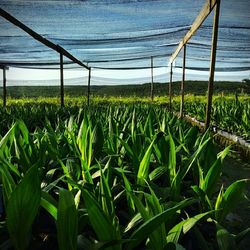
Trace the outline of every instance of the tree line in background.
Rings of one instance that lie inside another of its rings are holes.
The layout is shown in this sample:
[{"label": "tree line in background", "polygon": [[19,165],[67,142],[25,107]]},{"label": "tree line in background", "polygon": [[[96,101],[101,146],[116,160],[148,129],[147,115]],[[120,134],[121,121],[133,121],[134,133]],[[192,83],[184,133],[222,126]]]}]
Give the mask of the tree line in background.
[{"label": "tree line in background", "polygon": [[[146,83],[144,84],[114,85],[110,86],[110,85],[97,86],[95,85],[91,86],[91,94],[98,96],[132,96],[145,97],[150,95],[150,83]],[[7,96],[14,98],[31,97],[36,97],[40,96],[47,97],[57,97],[59,94],[59,89],[60,87],[58,83],[58,86],[11,86],[7,87]],[[228,94],[232,93],[245,94],[250,94],[250,79],[245,79],[240,82],[233,82],[219,81],[214,83],[214,94]],[[205,95],[207,90],[207,81],[186,81],[185,86],[185,92],[190,94],[201,95]],[[87,94],[87,86],[74,86],[65,86],[65,95],[72,96],[81,96]],[[168,83],[154,83],[154,90],[155,96],[162,96],[168,94]],[[173,83],[172,90],[174,95],[179,95],[180,91],[180,81]],[[0,88],[0,95],[2,95],[2,88]]]}]

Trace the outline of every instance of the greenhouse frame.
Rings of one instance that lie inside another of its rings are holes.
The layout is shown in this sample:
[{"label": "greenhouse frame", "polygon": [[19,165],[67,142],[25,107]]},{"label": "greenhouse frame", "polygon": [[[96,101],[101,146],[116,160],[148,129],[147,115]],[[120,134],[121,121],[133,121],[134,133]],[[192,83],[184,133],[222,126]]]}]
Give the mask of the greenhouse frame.
[{"label": "greenhouse frame", "polygon": [[0,69],[3,74],[0,80],[0,134],[0,249],[7,250],[92,250],[248,250],[250,243],[250,40],[250,0],[30,0],[0,0]]}]

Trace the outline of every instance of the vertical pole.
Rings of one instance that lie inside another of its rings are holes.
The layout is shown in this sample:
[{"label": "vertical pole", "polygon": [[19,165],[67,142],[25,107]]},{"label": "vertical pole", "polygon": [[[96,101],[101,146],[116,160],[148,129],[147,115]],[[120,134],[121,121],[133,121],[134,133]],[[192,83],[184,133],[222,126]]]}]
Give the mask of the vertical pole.
[{"label": "vertical pole", "polygon": [[64,107],[64,82],[63,67],[63,55],[64,54],[60,53],[60,95],[61,107]]},{"label": "vertical pole", "polygon": [[180,112],[180,117],[183,118],[184,104],[184,95],[185,79],[185,75],[186,59],[186,43],[183,48],[183,72],[182,76],[181,89],[181,97]]},{"label": "vertical pole", "polygon": [[169,110],[171,113],[172,109],[172,77],[173,75],[172,64],[171,62],[170,70],[170,74],[169,89]]},{"label": "vertical pole", "polygon": [[88,87],[87,100],[87,104],[89,107],[90,101],[90,87],[91,73],[91,68],[89,68],[88,83]]},{"label": "vertical pole", "polygon": [[154,99],[154,89],[153,74],[153,58],[151,55],[151,101],[155,100]]},{"label": "vertical pole", "polygon": [[7,106],[6,105],[6,92],[7,94],[6,87],[6,69],[7,68],[3,67],[3,107]]},{"label": "vertical pole", "polygon": [[213,91],[214,77],[215,66],[216,58],[217,43],[218,33],[219,18],[220,6],[220,0],[218,0],[214,10],[213,32],[212,39],[212,44],[210,60],[210,69],[208,86],[207,103],[206,108],[206,112],[205,129],[209,129],[208,128],[210,125],[211,116],[212,102]]}]

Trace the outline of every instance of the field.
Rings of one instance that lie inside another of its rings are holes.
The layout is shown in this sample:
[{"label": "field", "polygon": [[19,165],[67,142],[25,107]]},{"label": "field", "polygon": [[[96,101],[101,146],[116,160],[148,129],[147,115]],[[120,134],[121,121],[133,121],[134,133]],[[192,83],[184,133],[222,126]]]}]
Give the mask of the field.
[{"label": "field", "polygon": [[[248,140],[250,139],[250,100],[249,95],[236,95],[231,94],[225,95],[219,94],[221,95],[214,95],[213,99],[212,116],[211,121],[212,125],[225,130],[231,133],[242,137]],[[184,110],[185,114],[192,116],[201,121],[205,121],[205,107],[207,100],[205,96],[190,94],[185,95],[185,105]],[[111,103],[120,105],[121,104],[139,104],[141,103],[148,104],[152,103],[150,97],[142,97],[130,96],[126,97],[122,96],[95,96],[91,95],[91,105],[105,105]],[[32,98],[9,98],[7,103],[10,107],[14,105],[24,106],[32,108],[33,105],[42,104],[48,104],[59,105],[60,101],[58,97],[34,97]],[[71,95],[65,97],[65,103],[66,107],[84,106],[87,103],[86,96],[69,96]],[[155,96],[153,105],[159,105],[168,108],[169,99],[165,96]],[[175,95],[173,98],[173,110],[179,113],[180,97]],[[16,114],[21,120],[26,111],[22,110],[20,115]],[[9,123],[13,119],[6,118]],[[6,113],[2,113],[1,116],[4,117]],[[35,117],[40,114],[33,114]],[[0,101],[0,105],[2,105],[1,100]]]},{"label": "field", "polygon": [[[91,86],[90,89],[91,93],[96,97],[110,97],[108,96],[118,97],[122,96],[123,97],[138,97],[142,98],[149,97],[151,87],[149,82],[144,84],[128,85],[115,85]],[[41,92],[43,97],[58,97],[60,90],[58,81],[58,86],[7,86],[7,92],[8,98],[37,98],[41,96]],[[223,94],[227,95],[231,94],[248,95],[250,94],[250,81],[246,80],[241,82],[226,82],[220,81],[214,83],[214,91],[215,95],[219,95]],[[207,87],[207,81],[185,81],[185,93],[189,94],[198,95],[206,95]],[[65,85],[65,95],[73,97],[78,97],[86,95],[87,91],[87,85],[79,86],[71,86]],[[165,96],[168,92],[168,84],[164,83],[154,83],[154,91],[156,96]],[[173,82],[172,90],[174,95],[180,95],[180,82]],[[2,89],[0,86],[0,94],[2,97]]]},{"label": "field", "polygon": [[[138,97],[142,98],[149,97],[151,87],[149,82],[144,84],[126,85],[115,85],[91,86],[90,90],[92,94],[96,97],[122,97]],[[8,86],[7,82],[7,92],[8,98],[13,98],[13,99],[26,97],[27,98],[37,98],[41,96],[41,92],[43,97],[58,97],[60,92],[59,85],[59,79],[58,82],[54,82],[53,84],[58,86]],[[250,80],[246,80],[241,82],[232,82],[218,81],[214,83],[214,94],[219,95],[223,94],[227,95],[236,93],[242,95],[250,95]],[[185,81],[185,93],[189,94],[198,95],[205,95],[207,90],[208,83],[205,81]],[[65,95],[73,97],[80,97],[86,95],[87,91],[87,86],[75,86],[65,85]],[[166,96],[168,93],[168,84],[164,83],[154,83],[154,91],[156,96]],[[172,90],[174,95],[180,95],[180,82],[178,81],[173,83]],[[2,96],[2,89],[0,86],[0,96]]]},{"label": "field", "polygon": [[[0,6],[0,15],[5,22],[0,25],[1,54],[0,69],[3,74],[0,80],[0,250],[248,250],[250,245],[250,92],[249,66],[250,50],[249,15],[246,0],[221,4],[221,0],[205,1],[203,8],[201,1],[191,5],[192,1],[81,1],[1,1]],[[230,81],[214,81],[214,79],[230,79]],[[190,80],[189,79],[205,79],[209,81]],[[241,77],[242,81],[232,81]]]},{"label": "field", "polygon": [[[250,138],[250,100],[249,96],[245,96],[229,95],[227,96],[214,96],[213,99],[212,112],[211,123],[212,125],[236,135],[237,135],[249,140]],[[207,100],[202,96],[186,96],[185,101],[184,112],[190,116],[194,117],[200,121],[205,121],[206,104]],[[179,98],[175,98],[173,108],[175,111],[179,111]]]},{"label": "field", "polygon": [[[219,148],[208,131],[203,135],[195,128],[166,111],[166,99],[160,97],[155,100],[155,104],[150,104],[148,98],[135,100],[134,98],[94,98],[90,107],[85,106],[83,97],[73,98],[67,97],[65,108],[59,108],[57,98],[9,100],[9,107],[1,109],[0,136],[0,175],[2,195],[0,234],[1,249],[61,249],[231,249],[247,249],[249,232],[249,202],[244,195],[249,195],[249,180],[239,174],[239,179],[227,177],[225,173],[226,167],[222,163],[231,161],[227,157],[230,153],[230,147],[223,149]],[[249,99],[239,96],[238,102],[249,105]]]}]

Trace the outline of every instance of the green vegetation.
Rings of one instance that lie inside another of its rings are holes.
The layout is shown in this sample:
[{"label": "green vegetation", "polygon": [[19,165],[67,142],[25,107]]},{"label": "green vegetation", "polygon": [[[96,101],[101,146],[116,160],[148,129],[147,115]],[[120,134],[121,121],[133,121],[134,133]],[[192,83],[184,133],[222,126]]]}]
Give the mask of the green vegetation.
[{"label": "green vegetation", "polygon": [[[150,93],[150,83],[146,83],[144,84],[125,85],[95,86],[91,86],[91,93],[95,96],[104,97],[102,96],[110,97],[108,96],[119,97],[129,97],[133,96],[138,97],[149,97]],[[60,92],[59,80],[58,82],[58,86],[7,86],[7,92],[8,98],[21,98],[26,97],[30,98],[45,97],[58,97]],[[250,81],[234,82],[229,82],[219,81],[214,83],[214,94],[220,94],[222,93],[227,94],[250,94]],[[200,95],[205,95],[207,91],[207,87],[208,83],[205,81],[185,81],[185,93],[189,94]],[[72,97],[77,97],[82,96],[87,94],[87,86],[69,86],[65,85],[65,95]],[[168,94],[168,83],[154,83],[154,91],[156,96],[164,96]],[[180,91],[180,82],[173,82],[172,90],[174,95],[179,95]],[[2,89],[0,86],[0,94],[2,97]]]},{"label": "green vegetation", "polygon": [[[250,139],[250,99],[248,95],[216,95],[213,97],[212,118],[212,125],[225,130],[229,132],[243,137],[246,139]],[[59,98],[51,97],[40,97],[37,98],[8,99],[8,106],[7,110],[0,110],[0,114],[5,123],[1,123],[6,125],[14,120],[13,118],[23,119],[23,116],[27,116],[32,115],[35,124],[38,122],[40,113],[50,113],[50,110],[44,111],[46,104],[53,105],[60,105],[60,101]],[[189,115],[196,118],[201,121],[205,121],[205,113],[207,100],[205,96],[187,95],[185,97],[185,105],[184,110],[185,114]],[[97,96],[95,97],[91,96],[91,101],[92,105],[109,105],[110,103],[115,104],[150,104],[152,100],[148,97],[116,97],[112,96],[106,97]],[[75,106],[85,106],[87,101],[85,96],[74,97],[66,96],[65,99],[65,104],[69,109],[76,108]],[[167,96],[156,96],[154,100],[155,105],[165,106],[167,109],[169,100]],[[180,97],[174,95],[173,100],[173,110],[178,112],[179,110]],[[35,107],[39,104],[38,109],[44,109],[36,113]],[[20,106],[20,110],[16,110],[16,105]],[[2,104],[0,99],[0,105]]]},{"label": "green vegetation", "polygon": [[[212,125],[225,130],[229,132],[243,137],[246,139],[250,139],[250,98],[247,96],[240,97],[236,96],[215,96],[213,99],[212,112],[211,123]],[[186,114],[196,118],[201,121],[205,121],[206,111],[206,100],[204,97],[188,96],[185,99],[185,105],[184,109]],[[179,105],[180,101],[174,98],[174,103],[173,107],[175,111],[179,111]]]},{"label": "green vegetation", "polygon": [[246,225],[242,225],[241,232],[231,232],[229,217],[242,199],[249,179],[236,180],[226,187],[221,178],[224,159],[231,149],[229,147],[219,153],[208,131],[204,134],[199,134],[198,129],[190,126],[158,105],[141,104],[137,105],[122,104],[118,106],[106,105],[102,104],[79,108],[75,106],[60,108],[56,105],[46,104],[11,106],[1,110],[0,163],[0,179],[3,204],[0,221],[0,248],[35,249],[158,249],[243,249],[242,240],[249,235],[250,230]]}]

